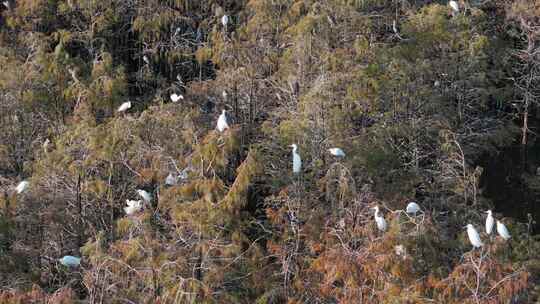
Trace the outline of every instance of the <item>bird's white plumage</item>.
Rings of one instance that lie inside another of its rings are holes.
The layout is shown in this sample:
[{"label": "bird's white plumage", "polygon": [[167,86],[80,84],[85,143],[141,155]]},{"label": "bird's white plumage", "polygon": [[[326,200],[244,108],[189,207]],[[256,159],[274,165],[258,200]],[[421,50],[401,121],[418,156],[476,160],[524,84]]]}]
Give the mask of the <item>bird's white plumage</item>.
[{"label": "bird's white plumage", "polygon": [[336,148],[331,148],[327,150],[334,156],[341,157],[345,157],[345,155],[344,151],[340,148],[334,147]]},{"label": "bird's white plumage", "polygon": [[223,26],[227,26],[228,22],[229,22],[229,18],[228,15],[223,15],[221,19],[221,22]]},{"label": "bird's white plumage", "polygon": [[293,145],[289,146],[293,148],[292,152],[293,160],[293,173],[300,173],[302,164],[301,158],[297,151],[298,148],[296,144],[291,144]]},{"label": "bird's white plumage", "polygon": [[142,201],[140,200],[137,201],[133,200],[126,200],[127,207],[124,207],[124,210],[127,215],[131,215],[141,210],[142,210]]},{"label": "bird's white plumage", "polygon": [[457,1],[452,0],[448,2],[449,6],[451,7],[454,12],[458,13],[459,11],[459,5]]},{"label": "bird's white plumage", "polygon": [[121,104],[117,111],[118,112],[122,112],[126,111],[131,108],[132,104],[129,100],[128,102],[125,102]]},{"label": "bird's white plumage", "polygon": [[166,177],[165,182],[166,185],[176,185],[178,180],[178,177],[171,173],[168,173],[170,174]]},{"label": "bird's white plumage", "polygon": [[496,225],[497,223],[497,231],[500,236],[504,239],[507,240],[511,238],[510,234],[508,230],[504,224],[497,220]]},{"label": "bird's white plumage", "polygon": [[68,255],[67,255],[58,260],[62,263],[61,264],[67,267],[76,267],[80,266],[81,258],[76,257]]},{"label": "bird's white plumage", "polygon": [[217,129],[219,132],[223,132],[225,130],[229,128],[229,126],[227,122],[226,111],[227,110],[223,110],[221,115],[219,117],[217,123]]},{"label": "bird's white plumage", "polygon": [[380,207],[376,206],[372,208],[376,210],[375,211],[374,217],[376,222],[377,228],[381,231],[385,231],[387,227],[387,225],[386,221],[383,216],[379,214],[379,208]]},{"label": "bird's white plumage", "polygon": [[180,100],[184,99],[183,95],[178,94],[174,93],[170,95],[170,98],[172,102],[178,102]]},{"label": "bird's white plumage", "polygon": [[486,219],[485,226],[486,232],[489,236],[493,230],[494,224],[494,219],[492,215],[492,211],[490,210],[489,210],[485,212],[488,214]]},{"label": "bird's white plumage", "polygon": [[143,60],[146,64],[150,64],[150,62],[149,58],[145,55],[143,56]]},{"label": "bird's white plumage", "polygon": [[150,193],[146,191],[141,189],[138,189],[136,190],[139,196],[142,197],[144,201],[149,202],[151,201],[151,195]]},{"label": "bird's white plumage", "polygon": [[483,244],[480,238],[479,234],[472,224],[469,224],[465,227],[467,227],[467,232],[469,240],[473,247],[478,248],[483,246]]},{"label": "bird's white plumage", "polygon": [[421,209],[419,205],[415,202],[410,202],[407,206],[406,208],[406,212],[410,214],[416,214],[416,213],[421,211]]},{"label": "bird's white plumage", "polygon": [[26,190],[29,186],[29,182],[27,181],[21,181],[16,187],[15,189],[18,194],[20,194]]}]

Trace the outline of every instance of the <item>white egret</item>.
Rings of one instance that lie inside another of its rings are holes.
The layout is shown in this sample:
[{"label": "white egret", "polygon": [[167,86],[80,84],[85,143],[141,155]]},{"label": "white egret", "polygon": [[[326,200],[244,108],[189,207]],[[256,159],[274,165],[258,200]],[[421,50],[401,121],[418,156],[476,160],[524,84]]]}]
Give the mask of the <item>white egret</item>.
[{"label": "white egret", "polygon": [[296,152],[298,148],[296,144],[293,144],[289,146],[293,148],[292,152],[293,158],[293,173],[300,173],[301,171],[301,167],[302,163],[300,155]]},{"label": "white egret", "polygon": [[127,207],[124,207],[124,210],[127,215],[131,215],[141,210],[142,210],[142,202],[141,200],[135,201],[137,200],[126,200]]},{"label": "white egret", "polygon": [[402,245],[398,245],[394,246],[394,247],[396,255],[400,256],[404,256],[406,252],[405,247]]},{"label": "white egret", "polygon": [[58,260],[62,263],[61,264],[67,267],[76,267],[80,266],[81,258],[80,258],[73,256],[67,255]]},{"label": "white egret", "polygon": [[327,150],[334,156],[339,157],[345,157],[345,155],[344,151],[340,148],[334,147],[336,148],[331,148]]},{"label": "white egret", "polygon": [[504,224],[497,220],[496,225],[497,223],[497,231],[500,236],[505,240],[507,240],[511,238],[510,234],[508,230]]},{"label": "white egret", "polygon": [[148,192],[144,190],[138,189],[136,190],[139,196],[142,197],[145,202],[150,202],[151,200],[151,194]]},{"label": "white egret", "polygon": [[9,1],[3,1],[3,4],[9,11],[10,7]]},{"label": "white egret", "polygon": [[486,212],[488,215],[486,219],[485,226],[486,232],[489,236],[493,230],[494,224],[494,219],[492,215],[492,211],[490,210],[486,211]]},{"label": "white egret", "polygon": [[117,111],[118,112],[124,112],[131,108],[132,104],[131,101],[127,101],[129,102],[125,102],[121,104]]},{"label": "white egret", "polygon": [[50,140],[47,138],[44,142],[42,146],[44,151],[46,152],[48,151],[49,143],[50,145]]},{"label": "white egret", "polygon": [[145,55],[143,56],[143,60],[146,64],[150,64],[150,62],[149,58]]},{"label": "white egret", "polygon": [[179,95],[175,93],[174,93],[170,95],[170,98],[172,102],[177,102],[182,99],[182,100],[184,99],[183,95]]},{"label": "white egret", "polygon": [[470,241],[470,242],[474,248],[478,248],[483,246],[483,244],[477,231],[472,224],[468,224],[466,225],[468,237]]},{"label": "white egret", "polygon": [[223,132],[225,130],[229,128],[229,126],[227,122],[226,111],[227,110],[223,110],[221,115],[219,117],[217,123],[217,129],[219,132]]},{"label": "white egret", "polygon": [[455,13],[459,13],[459,9],[460,10],[458,2],[454,0],[449,1],[448,3],[451,8]]},{"label": "white egret", "polygon": [[18,194],[20,194],[26,190],[29,186],[29,182],[27,181],[21,181],[16,187],[15,189]]},{"label": "white egret", "polygon": [[375,214],[374,215],[377,227],[380,231],[385,231],[387,228],[387,223],[383,216],[379,214],[379,208],[380,207],[376,206],[371,208],[375,210]]},{"label": "white egret", "polygon": [[415,214],[421,211],[421,210],[420,206],[415,202],[411,202],[407,205],[406,210],[406,211],[408,214],[412,214],[417,215]]},{"label": "white egret", "polygon": [[229,17],[227,15],[223,15],[222,19],[221,17],[221,22],[224,27],[226,27],[229,21]]},{"label": "white egret", "polygon": [[177,183],[178,177],[175,177],[172,173],[168,173],[170,174],[166,177],[165,182],[166,185],[176,185]]}]

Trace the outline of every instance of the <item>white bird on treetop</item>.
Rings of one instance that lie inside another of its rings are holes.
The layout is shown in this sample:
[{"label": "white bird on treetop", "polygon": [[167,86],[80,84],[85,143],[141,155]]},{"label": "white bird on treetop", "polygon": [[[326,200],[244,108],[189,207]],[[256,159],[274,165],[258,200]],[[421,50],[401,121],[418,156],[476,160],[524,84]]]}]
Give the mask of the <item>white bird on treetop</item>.
[{"label": "white bird on treetop", "polygon": [[125,102],[121,104],[117,111],[118,112],[124,112],[131,108],[132,104],[131,101],[127,101],[129,102]]},{"label": "white bird on treetop", "polygon": [[344,151],[340,148],[334,147],[336,148],[331,148],[327,150],[334,156],[339,157],[345,157],[345,155]]},{"label": "white bird on treetop", "polygon": [[289,146],[292,147],[293,163],[293,173],[300,173],[301,171],[301,167],[302,163],[300,155],[296,152],[298,148],[296,144],[293,144]]},{"label": "white bird on treetop", "polygon": [[143,56],[143,60],[146,64],[150,64],[150,62],[149,58],[145,55]]},{"label": "white bird on treetop", "polygon": [[170,95],[170,98],[172,102],[177,102],[182,99],[182,100],[184,99],[183,95],[179,95],[175,93],[174,93]]},{"label": "white bird on treetop", "polygon": [[131,215],[141,210],[142,208],[142,202],[141,200],[135,201],[137,200],[126,200],[127,207],[124,207],[124,210],[127,215]]},{"label": "white bird on treetop", "polygon": [[18,194],[20,194],[26,190],[29,186],[29,182],[27,181],[21,181],[16,187],[15,189]]},{"label": "white bird on treetop", "polygon": [[507,240],[511,238],[511,237],[508,230],[504,224],[497,220],[496,225],[497,223],[497,231],[500,236],[505,240]]},{"label": "white bird on treetop", "polygon": [[222,113],[219,117],[217,123],[217,129],[219,132],[223,132],[225,130],[229,128],[229,126],[227,122],[226,111],[227,110],[222,110]]},{"label": "white bird on treetop", "polygon": [[144,190],[139,189],[135,190],[137,191],[138,195],[142,197],[144,201],[149,202],[151,201],[151,194],[148,192]]},{"label": "white bird on treetop", "polygon": [[68,255],[67,255],[58,260],[62,263],[61,264],[67,267],[76,267],[80,266],[81,258],[76,257]]},{"label": "white bird on treetop", "polygon": [[459,6],[458,2],[453,0],[452,0],[448,2],[449,5],[455,13],[458,13],[460,9]]},{"label": "white bird on treetop", "polygon": [[387,225],[386,221],[383,216],[379,214],[379,208],[380,207],[376,206],[371,208],[375,210],[375,214],[374,215],[377,227],[380,231],[384,231],[387,229]]},{"label": "white bird on treetop", "polygon": [[416,213],[421,211],[421,209],[419,205],[415,202],[411,202],[407,205],[406,210],[406,211],[408,214],[412,214],[416,215]]},{"label": "white bird on treetop", "polygon": [[221,22],[224,27],[226,27],[229,21],[229,17],[227,15],[223,15],[222,19],[221,17]]},{"label": "white bird on treetop", "polygon": [[486,211],[486,212],[488,215],[486,219],[485,226],[486,232],[489,236],[493,230],[494,224],[494,219],[492,215],[492,211],[490,210]]},{"label": "white bird on treetop", "polygon": [[483,244],[477,231],[472,224],[468,224],[466,225],[468,237],[470,242],[474,248],[478,248],[483,246]]},{"label": "white bird on treetop", "polygon": [[170,174],[166,177],[165,182],[166,185],[170,185],[172,186],[177,184],[178,177],[175,177],[172,173],[168,173]]}]

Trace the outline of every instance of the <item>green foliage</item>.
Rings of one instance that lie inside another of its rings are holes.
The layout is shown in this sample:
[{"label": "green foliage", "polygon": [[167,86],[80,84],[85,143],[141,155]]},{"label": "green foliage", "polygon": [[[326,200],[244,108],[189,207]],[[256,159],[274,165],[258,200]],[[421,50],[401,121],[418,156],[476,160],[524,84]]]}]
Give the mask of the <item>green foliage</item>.
[{"label": "green foliage", "polygon": [[[481,234],[485,247],[472,251],[462,226],[470,222],[481,228],[484,218],[481,211],[498,208],[483,188],[491,175],[517,184],[535,199],[539,192],[536,151],[538,65],[536,56],[538,4],[531,0],[477,4],[460,2],[461,12],[455,13],[445,4],[416,2],[398,4],[388,0],[162,1],[12,0],[0,9],[0,194],[0,303],[27,303],[275,303],[535,303],[540,293],[534,285],[540,277],[539,244],[532,215],[525,224],[496,213],[513,234],[509,241]],[[489,162],[523,141],[520,168],[494,174]],[[150,192],[152,199],[137,212],[125,215],[126,200],[139,200],[138,188]],[[302,173],[292,174],[289,146],[297,143],[302,161]],[[58,266],[58,258],[69,254],[83,257],[80,270]],[[370,207],[379,206],[389,226],[386,232],[377,231]],[[401,211],[413,199],[422,206],[422,213],[412,217]],[[223,108],[231,128],[219,133],[214,126]],[[347,157],[337,159],[327,152],[331,147],[342,147]],[[13,190],[22,179],[30,182],[30,189],[20,194]],[[121,114],[117,108],[128,100],[133,106]],[[182,94],[183,99],[172,103],[172,94]],[[223,15],[230,17],[226,27],[220,22]]]}]

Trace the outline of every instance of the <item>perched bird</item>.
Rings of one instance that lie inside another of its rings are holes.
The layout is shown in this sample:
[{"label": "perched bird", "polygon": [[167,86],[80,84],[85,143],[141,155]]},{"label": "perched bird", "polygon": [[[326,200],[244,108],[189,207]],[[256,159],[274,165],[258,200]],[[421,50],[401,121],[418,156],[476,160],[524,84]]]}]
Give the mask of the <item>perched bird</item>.
[{"label": "perched bird", "polygon": [[178,179],[177,175],[176,178],[172,173],[168,173],[170,174],[166,177],[165,182],[166,185],[176,185],[178,180]]},{"label": "perched bird", "polygon": [[145,55],[143,56],[143,60],[146,64],[150,64],[150,62],[149,58]]},{"label": "perched bird", "polygon": [[47,138],[44,142],[42,146],[44,151],[46,152],[48,151],[49,143],[50,145],[50,140]]},{"label": "perched bird", "polygon": [[229,17],[227,15],[223,15],[222,19],[221,17],[221,22],[224,27],[226,27],[229,21]]},{"label": "perched bird", "polygon": [[406,254],[406,250],[404,246],[402,245],[398,245],[394,246],[394,247],[396,255],[400,256],[404,256]]},{"label": "perched bird", "polygon": [[62,263],[61,264],[67,267],[76,267],[80,266],[81,258],[80,258],[73,256],[67,255],[58,260]]},{"label": "perched bird", "polygon": [[296,152],[298,148],[296,144],[293,144],[289,146],[293,148],[292,152],[293,158],[293,173],[300,173],[301,171],[301,167],[302,163],[300,155]]},{"label": "perched bird", "polygon": [[184,99],[183,95],[179,95],[175,93],[174,93],[170,95],[170,98],[172,102],[177,102],[182,99],[182,100]]},{"label": "perched bird", "polygon": [[496,225],[497,223],[497,231],[500,236],[505,240],[507,240],[511,238],[511,237],[508,230],[504,224],[497,220]]},{"label": "perched bird", "polygon": [[494,225],[494,219],[492,215],[492,211],[490,210],[486,211],[486,212],[488,215],[486,219],[485,226],[486,232],[489,236],[490,235],[493,229]]},{"label": "perched bird", "polygon": [[474,248],[478,248],[483,246],[483,244],[477,231],[472,224],[467,224],[469,225],[466,225],[468,237],[470,241],[470,242]]},{"label": "perched bird", "polygon": [[406,211],[408,214],[412,214],[416,215],[416,213],[421,211],[421,209],[419,205],[415,202],[411,202],[407,205],[406,210]]},{"label": "perched bird", "polygon": [[21,181],[16,187],[15,189],[18,195],[19,194],[20,194],[26,190],[29,186],[29,182],[27,181]]},{"label": "perched bird", "polygon": [[334,156],[339,157],[345,157],[345,155],[344,151],[340,148],[334,147],[336,148],[331,148],[327,150]]},{"label": "perched bird", "polygon": [[141,210],[142,208],[142,202],[141,200],[135,201],[137,200],[126,200],[127,207],[124,207],[124,210],[127,215],[131,215]]},{"label": "perched bird", "polygon": [[9,1],[4,1],[2,2],[5,7],[6,7],[9,11],[10,7]]},{"label": "perched bird", "polygon": [[448,3],[451,8],[455,13],[459,13],[459,9],[460,10],[458,2],[454,0],[450,0]]},{"label": "perched bird", "polygon": [[229,128],[229,126],[227,122],[226,111],[227,110],[223,110],[221,115],[219,117],[217,123],[217,129],[219,132],[223,132],[225,130]]},{"label": "perched bird", "polygon": [[379,214],[379,208],[380,207],[376,206],[371,208],[375,210],[375,214],[374,215],[377,227],[380,231],[384,231],[387,229],[387,225],[386,221],[383,216]]},{"label": "perched bird", "polygon": [[124,112],[131,108],[132,104],[131,101],[127,101],[129,102],[123,102],[125,103],[121,104],[117,111],[118,112]]},{"label": "perched bird", "polygon": [[145,202],[150,202],[151,200],[151,194],[148,192],[144,190],[138,189],[136,190],[139,196],[142,197]]}]

